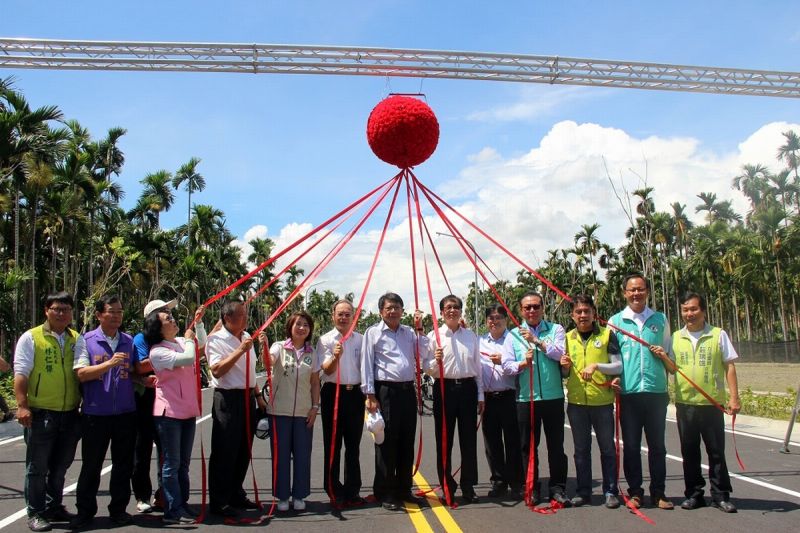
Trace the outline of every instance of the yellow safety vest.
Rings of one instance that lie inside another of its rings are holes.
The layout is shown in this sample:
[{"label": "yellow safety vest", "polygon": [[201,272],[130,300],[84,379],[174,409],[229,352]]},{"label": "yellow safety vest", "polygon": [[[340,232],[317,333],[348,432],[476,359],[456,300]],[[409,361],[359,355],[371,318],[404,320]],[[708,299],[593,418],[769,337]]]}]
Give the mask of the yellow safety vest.
[{"label": "yellow safety vest", "polygon": [[568,404],[597,406],[613,404],[614,400],[614,393],[612,389],[600,386],[595,383],[605,383],[613,379],[598,371],[593,372],[592,380],[586,381],[580,375],[583,369],[594,363],[609,363],[608,345],[611,332],[609,328],[600,327],[595,330],[585,343],[576,328],[567,333],[566,340],[567,352],[573,362],[567,382]]}]

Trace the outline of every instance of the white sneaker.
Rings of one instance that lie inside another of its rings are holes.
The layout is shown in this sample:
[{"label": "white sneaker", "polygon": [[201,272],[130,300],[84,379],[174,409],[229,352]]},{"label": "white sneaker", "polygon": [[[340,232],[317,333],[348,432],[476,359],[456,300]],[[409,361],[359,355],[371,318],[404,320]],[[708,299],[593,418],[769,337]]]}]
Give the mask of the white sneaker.
[{"label": "white sneaker", "polygon": [[136,508],[138,513],[149,513],[153,511],[153,508],[151,504],[146,501],[140,501],[137,501]]},{"label": "white sneaker", "polygon": [[289,500],[280,500],[277,505],[277,509],[278,511],[285,512],[289,510]]},{"label": "white sneaker", "polygon": [[295,511],[304,511],[306,508],[306,502],[302,499],[295,498],[293,501],[293,507]]}]

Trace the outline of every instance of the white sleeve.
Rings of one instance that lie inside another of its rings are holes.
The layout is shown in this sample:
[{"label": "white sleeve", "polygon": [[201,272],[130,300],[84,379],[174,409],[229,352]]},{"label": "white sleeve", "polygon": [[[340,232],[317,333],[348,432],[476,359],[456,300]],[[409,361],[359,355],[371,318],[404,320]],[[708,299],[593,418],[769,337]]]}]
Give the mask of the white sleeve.
[{"label": "white sleeve", "polygon": [[207,336],[206,347],[206,356],[208,361],[208,365],[212,366],[218,363],[228,355],[225,352],[226,343],[220,339],[215,335]]},{"label": "white sleeve", "polygon": [[34,361],[34,343],[32,334],[29,329],[19,339],[16,346],[14,357],[14,374],[19,374],[28,377],[33,369]]},{"label": "white sleeve", "polygon": [[728,363],[738,358],[738,354],[735,349],[728,335],[725,330],[720,330],[719,343],[723,358],[723,363]]},{"label": "white sleeve", "polygon": [[89,366],[91,365],[84,335],[79,335],[74,346],[74,359],[73,370],[75,370]]},{"label": "white sleeve", "polygon": [[199,347],[202,348],[206,345],[207,339],[207,333],[205,329],[204,325],[202,321],[195,324],[195,330],[197,342]]},{"label": "white sleeve", "polygon": [[174,351],[164,346],[155,345],[157,346],[151,347],[150,356],[151,365],[156,372],[166,370],[172,370],[174,367],[175,360],[178,354]]}]

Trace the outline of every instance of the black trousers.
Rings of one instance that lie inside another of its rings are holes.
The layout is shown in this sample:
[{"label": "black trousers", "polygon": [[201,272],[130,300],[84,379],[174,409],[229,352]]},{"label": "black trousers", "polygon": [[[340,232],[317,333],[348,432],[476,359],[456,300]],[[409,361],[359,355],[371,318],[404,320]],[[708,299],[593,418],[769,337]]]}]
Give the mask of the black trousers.
[{"label": "black trousers", "polygon": [[[331,443],[333,436],[333,424],[336,384],[328,382],[323,385],[321,391],[322,424],[324,448],[323,479],[324,489],[330,498],[349,500],[358,497],[362,483],[360,465],[360,443],[363,432],[364,404],[365,398],[359,385],[340,385],[336,433],[332,466],[331,461]],[[340,459],[343,442],[345,447],[344,468],[344,484],[340,480]]]},{"label": "black trousers", "polygon": [[375,446],[375,474],[373,488],[375,497],[380,501],[391,499],[401,500],[411,491],[414,460],[414,444],[417,421],[417,412],[416,395],[413,381],[405,382],[391,382],[375,381],[375,392],[385,424],[385,439],[383,443]]},{"label": "black trousers", "polygon": [[[533,433],[535,445],[534,454],[534,480],[539,481],[539,462],[538,445],[540,441],[542,426],[544,430],[548,453],[549,473],[549,495],[566,492],[566,485],[568,460],[563,448],[565,415],[563,398],[551,400],[540,400],[534,402],[534,420]],[[517,402],[517,414],[522,460],[522,476],[523,481],[527,479],[531,430],[530,417],[530,402]]]},{"label": "black trousers", "polygon": [[136,412],[115,415],[99,416],[82,414],[82,441],[81,445],[82,465],[79,476],[76,494],[76,504],[79,516],[95,516],[98,509],[96,497],[99,489],[102,466],[110,443],[112,468],[109,485],[111,500],[108,506],[109,514],[115,516],[124,512],[130,500],[131,492],[130,481],[133,467],[136,427]]},{"label": "black trousers", "polygon": [[667,406],[669,402],[668,393],[653,393],[644,392],[620,395],[620,421],[624,452],[623,465],[624,474],[629,487],[628,491],[630,495],[642,494],[643,479],[641,453],[642,431],[644,434],[648,449],[648,464],[650,476],[650,484],[649,488],[651,496],[661,496],[665,495],[666,475],[666,456],[665,433]]},{"label": "black trousers", "polygon": [[[209,463],[209,504],[215,508],[242,503],[247,497],[243,485],[249,464],[252,442],[257,422],[257,404],[251,390],[237,389],[222,389],[216,388],[214,392],[212,410],[212,429],[211,452]],[[246,427],[245,405],[245,396],[250,403],[250,421],[249,428]]]},{"label": "black trousers", "polygon": [[[477,468],[477,384],[474,378],[456,380],[444,379],[445,397],[442,403],[441,385],[439,379],[434,383],[433,400],[437,462],[437,469],[440,485],[448,484],[449,490],[452,496],[458,485],[452,475],[452,453],[455,428],[457,423],[461,460],[461,469],[460,482],[462,493],[466,495],[474,494],[474,486],[477,482],[478,475]],[[443,461],[442,444],[443,440],[442,427],[442,412],[444,412],[447,441],[446,454],[446,469]]]},{"label": "black trousers", "polygon": [[514,491],[522,488],[522,459],[516,409],[515,393],[514,389],[498,392],[485,392],[485,407],[482,425],[486,457],[491,475],[490,479],[493,487],[504,489],[510,486]]},{"label": "black trousers", "polygon": [[727,500],[732,489],[725,456],[724,414],[713,405],[692,405],[676,403],[676,416],[681,446],[686,498],[703,496],[705,482],[701,472],[701,438],[705,446],[708,457],[710,486],[712,498],[716,501]]},{"label": "black trousers", "polygon": [[[137,426],[133,472],[131,479],[131,485],[135,500],[149,502],[153,492],[153,488],[150,476],[153,444],[155,443],[160,466],[161,448],[153,417],[153,408],[155,397],[155,389],[147,387],[141,395],[137,393],[135,397],[137,409]],[[159,491],[161,486],[161,468],[156,468]]]}]

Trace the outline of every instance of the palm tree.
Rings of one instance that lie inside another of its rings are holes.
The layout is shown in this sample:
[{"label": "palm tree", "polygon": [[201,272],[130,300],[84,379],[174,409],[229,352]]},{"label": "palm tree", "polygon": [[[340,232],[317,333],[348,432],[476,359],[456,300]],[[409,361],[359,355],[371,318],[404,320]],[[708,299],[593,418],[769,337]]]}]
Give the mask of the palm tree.
[{"label": "palm tree", "polygon": [[[206,184],[203,176],[197,172],[197,167],[201,160],[193,156],[190,160],[179,168],[172,180],[172,185],[177,191],[181,184],[186,184],[185,189],[188,193],[188,200],[187,223],[189,225],[191,218],[191,208],[192,210],[191,197],[193,192],[200,192],[204,189]],[[190,242],[190,251],[191,249],[191,240]]]},{"label": "palm tree", "polygon": [[733,187],[743,192],[750,202],[753,212],[757,210],[761,207],[763,196],[767,188],[767,183],[770,173],[766,167],[760,164],[755,165],[745,164],[741,168],[741,173],[733,178],[732,183]]},{"label": "palm tree", "polygon": [[[785,162],[789,170],[794,170],[795,184],[800,186],[800,175],[797,173],[800,166],[800,136],[792,130],[782,133],[786,141],[785,144],[778,148],[777,159]],[[800,188],[795,194],[795,202],[798,213],[800,213]]]},{"label": "palm tree", "polygon": [[675,230],[675,235],[678,246],[679,254],[682,259],[686,256],[686,250],[689,232],[694,226],[692,222],[688,218],[685,212],[686,205],[677,202],[670,204],[673,211],[673,222]]},{"label": "palm tree", "polygon": [[160,227],[160,213],[169,210],[172,206],[174,202],[174,195],[170,186],[172,176],[167,170],[161,170],[154,173],[148,174],[140,181],[144,186],[141,196],[148,204],[150,210],[154,213],[156,221],[156,228]]},{"label": "palm tree", "polygon": [[597,253],[601,245],[600,241],[596,236],[596,232],[601,225],[595,223],[590,225],[583,224],[580,231],[574,235],[574,241],[577,249],[581,253],[588,255],[590,266],[590,273],[592,280],[593,291],[594,299],[597,300],[598,291],[596,273],[594,267],[594,257]]}]

